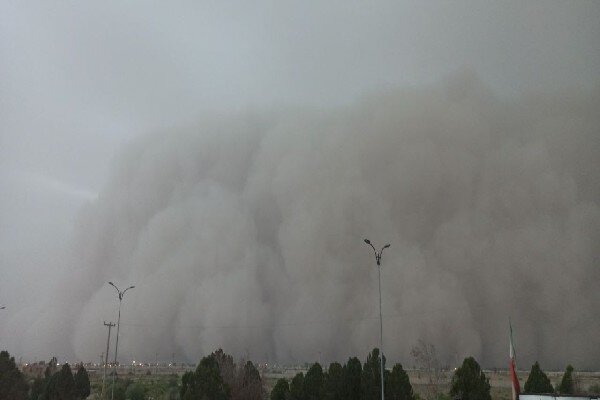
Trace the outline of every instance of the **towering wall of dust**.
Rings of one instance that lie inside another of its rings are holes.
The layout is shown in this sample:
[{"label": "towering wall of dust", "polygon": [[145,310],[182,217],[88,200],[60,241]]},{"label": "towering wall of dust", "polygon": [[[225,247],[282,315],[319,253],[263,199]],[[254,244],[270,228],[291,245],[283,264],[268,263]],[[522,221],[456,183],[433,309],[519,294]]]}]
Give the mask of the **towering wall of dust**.
[{"label": "towering wall of dust", "polygon": [[367,236],[377,244],[392,243],[383,260],[384,343],[388,358],[410,364],[409,349],[420,337],[436,345],[443,361],[450,363],[472,354],[488,366],[506,364],[508,317],[512,317],[521,365],[537,360],[556,368],[570,362],[579,367],[600,367],[600,289],[599,247],[600,239],[600,111],[600,91],[538,95],[508,101],[499,99],[474,77],[462,75],[425,89],[402,90],[364,99],[351,106],[325,112],[297,111],[261,116],[214,119],[191,128],[151,134],[132,143],[115,162],[111,181],[96,201],[82,211],[73,258],[73,272],[69,284],[58,290],[58,300],[69,315],[58,317],[57,304],[47,305],[44,315],[24,329],[23,345],[37,335],[40,327],[68,326],[72,336],[63,336],[65,329],[48,329],[48,343],[71,342],[77,358],[92,359],[104,348],[105,334],[101,320],[116,319],[116,299],[106,281],[137,285],[124,301],[120,348],[122,356],[153,359],[156,351],[194,360],[218,347],[259,360],[315,360],[321,351],[323,360],[344,359],[349,355],[364,355],[378,343],[377,273],[371,251],[361,240]]}]

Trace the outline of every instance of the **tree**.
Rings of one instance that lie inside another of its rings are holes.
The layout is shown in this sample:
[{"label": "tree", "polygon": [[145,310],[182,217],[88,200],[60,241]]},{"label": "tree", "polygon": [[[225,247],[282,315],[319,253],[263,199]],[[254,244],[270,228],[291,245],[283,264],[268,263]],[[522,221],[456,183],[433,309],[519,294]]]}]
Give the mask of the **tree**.
[{"label": "tree", "polygon": [[188,394],[188,397],[191,396],[192,387],[194,387],[196,378],[195,372],[191,371],[186,371],[182,376],[182,385],[180,391],[180,396],[183,400]]},{"label": "tree", "polygon": [[232,389],[231,398],[233,400],[262,400],[264,396],[262,382],[259,371],[251,361],[247,361],[243,367],[239,368],[236,372],[237,377],[235,381],[235,385]]},{"label": "tree", "polygon": [[145,398],[145,391],[143,386],[137,383],[135,383],[128,386],[125,393],[128,400],[144,400]]},{"label": "tree", "polygon": [[401,364],[395,364],[391,372],[386,371],[385,378],[385,398],[391,400],[413,400],[414,398],[413,390],[407,374]]},{"label": "tree", "polygon": [[327,372],[324,377],[324,381],[322,395],[323,400],[341,400],[345,399],[344,394],[344,370],[340,363],[335,362],[330,364]]},{"label": "tree", "polygon": [[219,366],[220,373],[223,380],[230,388],[233,388],[236,376],[236,369],[234,361],[232,356],[227,354],[220,348],[218,350],[212,353]]},{"label": "tree", "polygon": [[361,400],[361,388],[362,370],[362,366],[360,360],[355,357],[351,357],[348,361],[343,368],[343,382],[344,394],[343,398],[350,400]]},{"label": "tree", "polygon": [[122,380],[118,379],[120,380],[115,381],[113,385],[107,387],[107,393],[111,395],[109,396],[115,400],[126,400],[126,390],[130,383],[126,380]]},{"label": "tree", "polygon": [[297,373],[292,379],[290,386],[290,400],[306,400],[304,389],[304,373]]},{"label": "tree", "polygon": [[287,400],[289,395],[290,391],[289,385],[286,379],[282,378],[276,382],[276,383],[274,387],[271,392],[270,399],[271,400]]},{"label": "tree", "polygon": [[27,399],[28,390],[29,390],[27,383],[23,375],[17,367],[13,357],[11,357],[7,351],[0,351],[0,400],[23,400]]},{"label": "tree", "polygon": [[567,367],[557,391],[561,394],[573,394],[575,391],[573,376],[572,375],[574,370],[570,363]]},{"label": "tree", "polygon": [[426,387],[424,388],[427,394],[427,398],[434,398],[438,397],[438,388],[441,383],[442,378],[440,364],[438,360],[435,346],[421,339],[419,339],[417,343],[411,350],[411,354],[415,361],[418,368],[426,373],[428,381]]},{"label": "tree", "polygon": [[62,367],[60,371],[51,376],[46,386],[45,397],[48,400],[72,400],[76,399],[76,392],[74,378],[70,367],[68,363],[62,365]]},{"label": "tree", "polygon": [[75,391],[77,398],[82,399],[86,399],[90,394],[90,383],[88,374],[85,368],[81,364],[78,369],[76,374],[74,375]]},{"label": "tree", "polygon": [[[374,349],[367,357],[367,359],[363,367],[361,380],[362,398],[364,400],[377,400],[381,398],[381,377],[380,373],[381,367],[381,361],[378,347]],[[383,361],[384,369],[385,371],[385,356],[383,356]]]},{"label": "tree", "polygon": [[32,400],[38,400],[43,399],[44,387],[46,383],[45,379],[40,377],[36,377],[38,378],[35,378],[31,385],[31,391],[30,389],[29,399]]},{"label": "tree", "polygon": [[57,372],[57,359],[56,357],[52,357],[50,361],[49,360],[48,365],[45,370],[44,373],[45,378],[48,379]]},{"label": "tree", "polygon": [[190,374],[186,373],[182,378],[182,399],[187,400],[205,400],[225,400],[229,398],[229,387],[224,383],[220,373],[220,369],[215,357],[212,353],[211,355],[203,358],[198,365],[195,372]]},{"label": "tree", "polygon": [[554,389],[549,379],[545,373],[541,369],[538,362],[536,361],[532,368],[524,387],[524,393],[531,394],[547,394],[554,393]]},{"label": "tree", "polygon": [[451,381],[451,388],[450,393],[451,397],[458,398],[462,400],[491,400],[490,389],[489,382],[479,365],[473,357],[467,357],[463,362],[462,366],[457,369]]},{"label": "tree", "polygon": [[323,387],[324,377],[323,371],[321,365],[318,363],[314,363],[309,369],[304,379],[304,392],[306,400],[321,400],[321,392]]},{"label": "tree", "polygon": [[166,393],[164,394],[163,399],[164,400],[180,400],[180,397],[179,392],[177,387],[172,387],[168,388]]}]

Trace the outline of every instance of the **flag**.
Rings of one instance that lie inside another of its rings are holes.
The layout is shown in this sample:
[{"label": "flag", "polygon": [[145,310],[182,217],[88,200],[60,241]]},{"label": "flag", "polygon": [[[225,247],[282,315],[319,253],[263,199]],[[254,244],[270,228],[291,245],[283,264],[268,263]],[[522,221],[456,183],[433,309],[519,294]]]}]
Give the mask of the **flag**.
[{"label": "flag", "polygon": [[519,399],[520,390],[520,386],[518,378],[516,372],[516,354],[514,346],[512,330],[512,326],[509,318],[510,340],[510,346],[509,353],[510,359],[509,364],[509,368],[512,384],[512,399],[515,400]]}]

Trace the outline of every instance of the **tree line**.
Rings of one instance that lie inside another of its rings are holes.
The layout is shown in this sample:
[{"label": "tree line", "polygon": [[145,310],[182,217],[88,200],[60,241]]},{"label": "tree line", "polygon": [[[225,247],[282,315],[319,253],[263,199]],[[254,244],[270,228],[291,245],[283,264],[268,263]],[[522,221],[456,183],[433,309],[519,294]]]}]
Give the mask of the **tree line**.
[{"label": "tree line", "polygon": [[196,370],[187,372],[182,376],[180,394],[181,400],[194,400],[198,399],[215,400],[262,400],[265,396],[263,383],[259,371],[251,361],[242,362],[238,364],[234,363],[232,356],[220,349],[203,358],[197,366]]},{"label": "tree line", "polygon": [[[250,361],[234,362],[233,357],[220,349],[203,358],[194,371],[187,372],[182,376],[178,391],[169,393],[169,399],[196,400],[261,400],[268,397],[272,400],[379,400],[381,391],[380,370],[380,349],[374,348],[363,363],[356,357],[352,357],[343,365],[334,361],[325,371],[319,363],[312,364],[306,373],[299,372],[291,380],[279,378],[269,395],[265,390],[265,386],[257,367]],[[82,365],[78,366],[77,371],[74,375],[68,363],[58,368],[55,357],[48,363],[43,376],[28,381],[7,351],[1,351],[0,356],[0,400],[82,400],[90,396],[90,384],[88,373]],[[440,400],[451,399],[474,400],[491,400],[489,380],[474,357],[467,357],[454,373],[448,393],[436,393],[426,398]],[[542,370],[539,363],[534,362],[522,393],[533,394],[575,394],[576,388],[572,366],[568,365],[560,383],[553,387],[548,377]],[[385,368],[386,359],[383,355],[385,399],[390,400],[419,400],[419,396],[414,392],[407,373],[400,364],[396,364],[390,369]],[[115,391],[115,398],[145,399],[144,389],[135,383]],[[173,379],[173,384],[177,389],[177,380]]]},{"label": "tree line", "polygon": [[[285,379],[279,379],[273,389],[270,396],[270,400],[380,400],[381,387],[380,370],[381,361],[379,349],[375,348],[367,357],[366,361],[363,365],[357,357],[351,357],[344,366],[334,361],[325,372],[319,363],[312,364],[305,376],[302,372],[297,374],[289,382]],[[393,400],[414,400],[415,396],[407,374],[401,364],[395,364],[391,371],[385,368],[385,356],[383,356],[384,370],[384,384],[385,398]]]},{"label": "tree line", "polygon": [[12,358],[7,351],[0,352],[0,400],[79,400],[86,399],[90,393],[90,383],[88,374],[83,365],[78,366],[77,371],[74,375],[68,363],[64,364],[58,370],[56,358],[52,358],[45,370],[44,376],[35,378],[30,384],[24,375],[17,367],[13,356]]}]

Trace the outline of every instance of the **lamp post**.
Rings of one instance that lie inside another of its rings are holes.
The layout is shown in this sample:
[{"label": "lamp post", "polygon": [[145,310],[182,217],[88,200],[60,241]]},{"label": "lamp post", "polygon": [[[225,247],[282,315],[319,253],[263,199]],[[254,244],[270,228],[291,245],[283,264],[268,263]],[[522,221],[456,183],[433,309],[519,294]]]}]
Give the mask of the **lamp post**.
[{"label": "lamp post", "polygon": [[115,356],[114,358],[115,372],[113,375],[111,391],[111,399],[115,398],[114,397],[114,386],[117,364],[118,349],[119,333],[120,324],[121,306],[122,300],[125,293],[130,289],[136,288],[133,285],[127,288],[122,291],[112,282],[107,282],[115,288],[118,294],[119,304],[118,314],[117,331],[116,335]]},{"label": "lamp post", "polygon": [[378,269],[379,285],[379,303],[380,325],[380,358],[381,388],[381,399],[384,400],[384,376],[383,353],[383,337],[382,333],[383,329],[382,320],[382,308],[381,285],[381,259],[384,248],[385,249],[391,246],[387,244],[379,250],[379,253],[369,239],[364,239],[364,242],[370,246],[371,246],[374,252],[377,265]]}]

